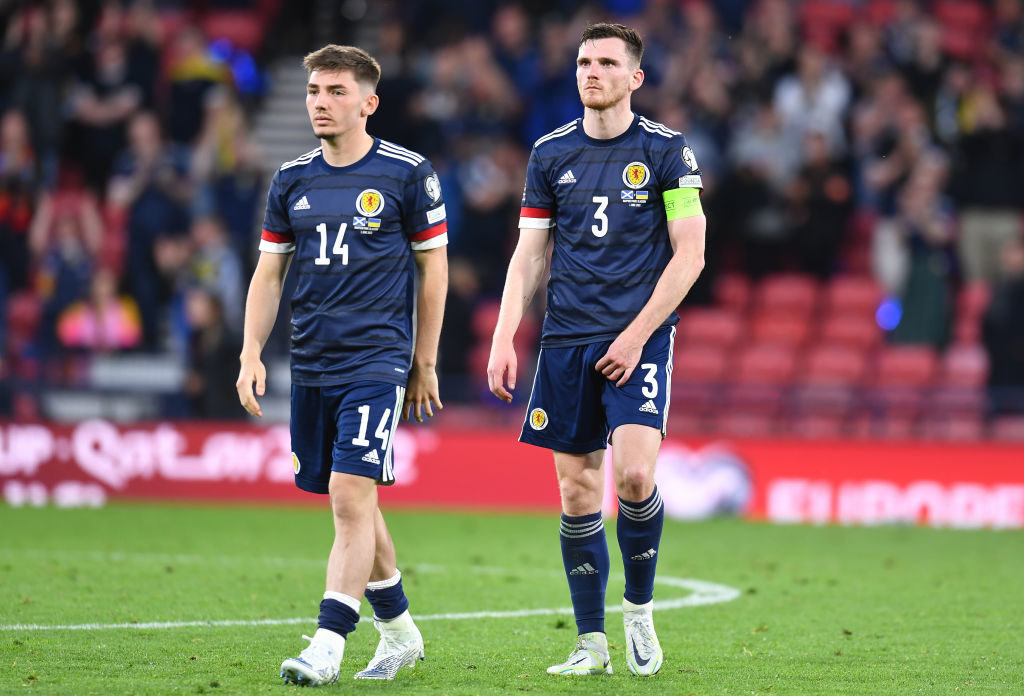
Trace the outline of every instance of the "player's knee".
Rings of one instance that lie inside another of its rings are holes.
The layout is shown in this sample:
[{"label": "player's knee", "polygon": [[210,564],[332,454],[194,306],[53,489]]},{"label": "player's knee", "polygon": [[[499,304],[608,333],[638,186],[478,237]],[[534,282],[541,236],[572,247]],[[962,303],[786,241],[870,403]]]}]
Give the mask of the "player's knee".
[{"label": "player's knee", "polygon": [[563,510],[572,515],[579,515],[591,513],[596,505],[599,509],[601,501],[601,491],[596,489],[586,480],[565,477],[559,483]]},{"label": "player's knee", "polygon": [[654,484],[653,473],[647,467],[641,466],[628,467],[616,475],[616,487],[618,496],[630,501],[643,501],[653,492]]}]

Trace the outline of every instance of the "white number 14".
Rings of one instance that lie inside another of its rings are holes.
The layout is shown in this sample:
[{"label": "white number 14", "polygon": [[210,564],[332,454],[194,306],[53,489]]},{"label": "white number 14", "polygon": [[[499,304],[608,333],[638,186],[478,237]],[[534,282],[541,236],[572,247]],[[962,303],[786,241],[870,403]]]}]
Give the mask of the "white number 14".
[{"label": "white number 14", "polygon": [[[343,243],[344,235],[348,224],[343,222],[340,226],[333,246],[332,253],[341,256],[342,265],[348,265],[348,245]],[[327,227],[326,223],[319,223],[316,228],[320,235],[320,254],[315,260],[315,265],[329,265],[331,262],[331,258],[327,256]]]}]

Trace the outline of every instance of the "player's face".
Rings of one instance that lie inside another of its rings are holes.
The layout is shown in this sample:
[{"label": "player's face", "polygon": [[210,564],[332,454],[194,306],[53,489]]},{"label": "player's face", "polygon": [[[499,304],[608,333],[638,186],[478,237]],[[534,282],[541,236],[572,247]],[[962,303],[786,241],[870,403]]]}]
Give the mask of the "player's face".
[{"label": "player's face", "polygon": [[365,118],[376,110],[377,98],[368,85],[359,84],[351,71],[329,72],[314,70],[308,78],[306,104],[315,136],[328,139],[343,135],[352,129],[365,129]]},{"label": "player's face", "polygon": [[642,84],[643,73],[628,56],[625,42],[617,38],[603,38],[583,43],[579,48],[576,73],[578,90],[584,107],[596,110],[605,110],[619,103]]}]

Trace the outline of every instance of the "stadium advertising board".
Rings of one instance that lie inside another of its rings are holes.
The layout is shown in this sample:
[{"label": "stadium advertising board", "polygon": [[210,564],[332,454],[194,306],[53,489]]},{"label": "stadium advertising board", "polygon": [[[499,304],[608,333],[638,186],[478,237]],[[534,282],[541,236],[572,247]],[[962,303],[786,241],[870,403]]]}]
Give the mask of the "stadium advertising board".
[{"label": "stadium advertising board", "polygon": [[[698,519],[717,514],[736,514],[778,522],[865,524],[904,523],[951,527],[1024,528],[1024,446],[986,443],[895,443],[864,441],[753,440],[722,442],[686,442],[670,436],[662,448],[656,477],[669,515],[678,519]],[[0,423],[0,490],[10,505],[102,506],[109,498],[319,503],[321,499],[293,487],[288,426],[261,427],[247,424],[167,423],[128,426],[97,420],[71,425]],[[507,430],[409,426],[397,430],[394,451],[397,483],[380,493],[384,505],[409,506],[557,510],[559,505],[557,484],[548,451],[515,442],[516,434]],[[609,486],[605,511],[613,512],[615,501]]]}]

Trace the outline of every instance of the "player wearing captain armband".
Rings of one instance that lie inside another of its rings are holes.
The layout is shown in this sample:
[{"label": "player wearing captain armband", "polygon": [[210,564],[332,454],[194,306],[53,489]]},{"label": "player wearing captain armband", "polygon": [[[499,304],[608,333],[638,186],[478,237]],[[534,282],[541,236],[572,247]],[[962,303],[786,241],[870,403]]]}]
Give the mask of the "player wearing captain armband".
[{"label": "player wearing captain armband", "polygon": [[[423,156],[366,133],[367,118],[377,110],[378,62],[357,47],[329,45],[305,57],[308,114],[322,146],[281,166],[271,182],[258,263],[248,293],[240,373],[236,385],[241,403],[252,415],[263,415],[256,397],[264,395],[266,372],[260,356],[277,314],[284,279],[290,265],[297,278],[292,304],[291,349],[291,434],[295,483],[302,490],[329,495],[336,537],[327,562],[326,584],[315,634],[297,657],[284,660],[279,671],[285,682],[317,686],[337,681],[347,637],[355,629],[362,595],[370,601],[380,639],[375,655],[356,678],[393,679],[403,666],[413,666],[425,655],[422,637],[410,614],[392,540],[377,504],[377,486],[395,482],[393,441],[400,414],[421,421],[441,405],[435,368],[447,283],[445,208],[437,175]],[[295,539],[295,552],[304,557],[310,553],[302,538]]]},{"label": "player wearing captain armband", "polygon": [[610,564],[601,510],[606,445],[613,444],[611,463],[618,502],[617,539],[625,571],[623,605],[626,664],[632,673],[641,676],[657,674],[664,658],[653,624],[653,589],[664,514],[653,471],[668,417],[676,309],[702,271],[706,222],[700,204],[701,177],[696,158],[682,134],[631,112],[630,95],[643,84],[642,41],[634,30],[616,23],[587,26],[579,46],[575,75],[585,115],[536,140],[528,164],[518,244],[510,262],[487,370],[490,391],[510,403],[519,368],[512,338],[543,276],[549,242],[553,246],[540,353],[520,441],[552,450],[563,503],[558,539],[579,634],[568,659],[547,669],[555,675],[598,675],[612,672],[603,612]]}]

